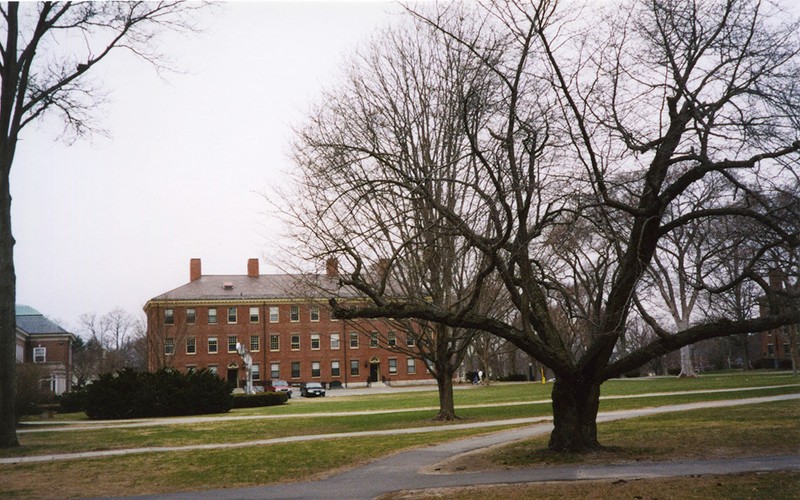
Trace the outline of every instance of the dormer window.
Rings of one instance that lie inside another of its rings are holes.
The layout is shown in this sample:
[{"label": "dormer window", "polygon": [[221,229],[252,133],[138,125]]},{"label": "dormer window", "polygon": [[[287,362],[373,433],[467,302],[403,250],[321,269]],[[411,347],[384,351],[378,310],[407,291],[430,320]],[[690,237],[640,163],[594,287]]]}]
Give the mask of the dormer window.
[{"label": "dormer window", "polygon": [[234,287],[233,282],[224,282],[223,284],[223,288],[226,290],[233,290]]}]

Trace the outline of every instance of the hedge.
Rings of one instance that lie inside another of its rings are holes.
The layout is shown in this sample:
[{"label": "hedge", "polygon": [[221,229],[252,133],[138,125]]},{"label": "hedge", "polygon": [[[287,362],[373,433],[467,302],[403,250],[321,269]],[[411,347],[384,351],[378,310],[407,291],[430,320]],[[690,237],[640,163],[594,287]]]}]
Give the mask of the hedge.
[{"label": "hedge", "polygon": [[288,399],[288,394],[283,392],[264,392],[266,393],[250,394],[238,394],[233,396],[233,408],[246,408],[270,406],[275,406],[285,404]]},{"label": "hedge", "polygon": [[194,371],[187,373],[166,369],[151,373],[126,369],[112,374],[104,374],[87,387],[85,410],[90,419],[114,419],[192,415],[228,412],[232,406],[231,388],[215,374],[205,370]]}]

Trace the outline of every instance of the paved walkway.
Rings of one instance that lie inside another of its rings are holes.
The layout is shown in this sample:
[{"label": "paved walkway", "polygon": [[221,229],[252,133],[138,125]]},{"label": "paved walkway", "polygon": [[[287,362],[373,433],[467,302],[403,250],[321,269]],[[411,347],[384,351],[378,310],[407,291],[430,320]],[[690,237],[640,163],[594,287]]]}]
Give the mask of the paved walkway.
[{"label": "paved walkway", "polygon": [[[171,447],[156,447],[9,458],[0,459],[0,463],[23,463],[91,458],[121,455],[246,447],[285,442],[331,439],[392,433],[440,432],[444,430],[511,425],[526,425],[512,429],[403,452],[322,480],[272,485],[242,489],[184,493],[153,496],[148,498],[304,498],[309,499],[336,498],[367,499],[398,490],[539,481],[617,478],[623,479],[676,476],[691,474],[719,474],[752,471],[800,470],[800,454],[787,456],[733,459],[568,467],[545,467],[460,474],[436,473],[436,465],[458,455],[551,432],[552,424],[542,422],[542,418],[437,426],[409,429],[300,436],[236,443],[224,443]],[[800,399],[800,393],[774,396],[703,402],[601,413],[597,416],[599,422],[704,408],[715,408]]]},{"label": "paved walkway", "polygon": [[[438,473],[436,465],[458,455],[547,433],[553,429],[551,423],[538,424],[416,449],[394,455],[322,480],[271,485],[248,488],[189,492],[141,497],[155,499],[313,499],[346,498],[354,500],[374,498],[394,491],[477,485],[522,483],[544,481],[646,478],[788,470],[800,470],[800,454],[765,457],[748,457],[727,459],[697,460],[607,465],[542,467],[455,474]],[[712,408],[798,399],[800,394],[676,405],[627,411],[601,413],[597,421],[606,421],[701,408]]]}]

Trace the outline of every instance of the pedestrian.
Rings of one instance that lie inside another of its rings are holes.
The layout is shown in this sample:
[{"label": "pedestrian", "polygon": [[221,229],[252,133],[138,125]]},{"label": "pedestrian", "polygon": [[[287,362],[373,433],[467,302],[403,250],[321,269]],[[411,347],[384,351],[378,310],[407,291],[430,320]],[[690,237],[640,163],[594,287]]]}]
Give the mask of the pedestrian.
[{"label": "pedestrian", "polygon": [[479,370],[478,374],[478,378],[481,383],[484,379],[484,374],[482,370]]}]

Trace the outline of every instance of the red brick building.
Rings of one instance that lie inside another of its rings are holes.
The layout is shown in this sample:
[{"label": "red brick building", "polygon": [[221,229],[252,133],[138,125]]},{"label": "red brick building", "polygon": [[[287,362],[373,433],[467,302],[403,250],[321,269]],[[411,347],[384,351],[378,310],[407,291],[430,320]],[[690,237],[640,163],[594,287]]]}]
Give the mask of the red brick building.
[{"label": "red brick building", "polygon": [[[407,384],[433,381],[423,363],[396,348],[401,345],[413,347],[414,337],[391,331],[383,321],[342,321],[332,318],[326,300],[332,295],[324,292],[336,288],[338,271],[335,262],[329,262],[326,275],[259,274],[259,259],[249,259],[245,275],[203,275],[200,259],[190,259],[190,280],[187,284],[153,298],[145,306],[148,324],[148,369],[153,370],[168,367],[185,370],[206,368],[241,387],[246,376],[241,356],[236,351],[237,343],[245,344],[252,356],[254,385],[263,385],[265,380],[284,379],[292,383],[317,381],[351,387],[366,386],[368,382],[387,382],[393,384]],[[355,294],[350,294],[351,300],[359,300]]]},{"label": "red brick building", "polygon": [[[800,325],[795,324],[786,326],[759,334],[759,353],[756,365],[763,368],[791,368],[793,363],[800,365],[800,356],[798,342],[798,335],[800,335]],[[775,291],[787,295],[779,295],[773,298],[773,306],[781,310],[798,307],[797,299],[790,298],[799,291],[800,283],[792,284],[785,273],[778,271],[772,271],[769,276],[770,287]],[[770,302],[766,296],[760,300],[761,315],[770,314]]]},{"label": "red brick building", "polygon": [[41,383],[56,395],[69,391],[72,379],[72,346],[75,339],[73,335],[45,317],[38,311],[30,307],[22,305],[16,305],[16,362],[22,364],[33,364],[41,367],[45,377]]}]

